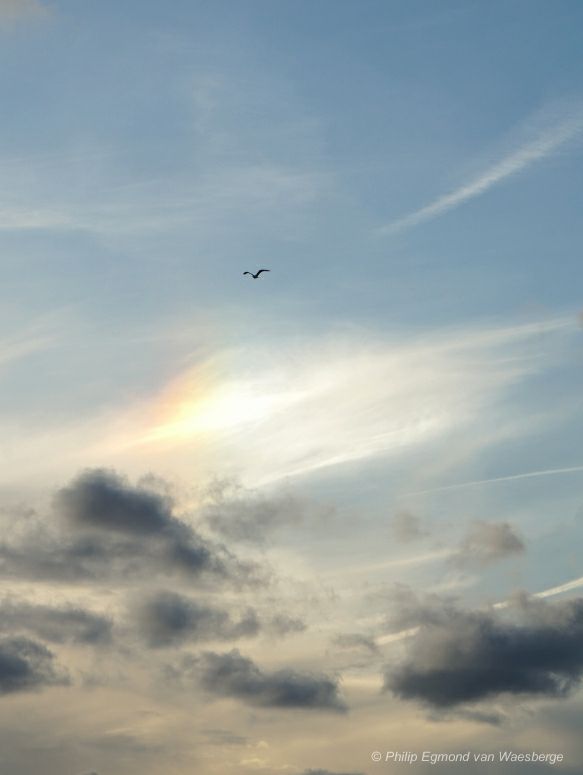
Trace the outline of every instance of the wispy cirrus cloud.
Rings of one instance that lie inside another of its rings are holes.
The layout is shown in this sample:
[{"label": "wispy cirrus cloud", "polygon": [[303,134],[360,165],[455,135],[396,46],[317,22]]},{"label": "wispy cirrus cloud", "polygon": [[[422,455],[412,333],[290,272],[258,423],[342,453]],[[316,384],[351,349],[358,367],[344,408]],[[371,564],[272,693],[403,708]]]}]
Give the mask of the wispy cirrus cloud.
[{"label": "wispy cirrus cloud", "polygon": [[[501,426],[500,417],[507,414],[512,388],[551,368],[557,356],[553,354],[572,333],[574,321],[557,318],[533,324],[452,329],[397,341],[368,328],[351,335],[278,342],[277,349],[268,342],[218,352],[213,358],[201,359],[140,400],[98,412],[51,429],[50,444],[45,433],[32,426],[25,436],[8,415],[0,416],[0,424],[10,444],[4,468],[4,481],[16,481],[34,458],[36,475],[54,481],[70,476],[72,468],[118,466],[135,473],[169,464],[182,476],[195,460],[201,471],[235,472],[245,486],[253,488],[350,464],[425,447],[458,433],[459,428],[472,429],[476,449],[495,443],[499,436],[490,434],[494,421],[484,422],[489,412],[506,434],[525,432],[522,423],[515,431],[510,421]],[[229,522],[230,539],[252,538],[295,521],[296,502],[265,503],[261,516],[243,495],[236,520]],[[428,489],[416,485],[443,484],[429,475],[411,481],[403,497]],[[553,339],[553,349],[548,353],[538,349],[537,338],[544,333]]]},{"label": "wispy cirrus cloud", "polygon": [[552,154],[583,131],[583,111],[579,109],[574,113],[540,134],[534,139],[503,157],[475,178],[448,193],[441,196],[422,208],[403,216],[380,228],[379,233],[388,235],[403,231],[440,216],[479,196],[506,179],[519,173]]},{"label": "wispy cirrus cloud", "polygon": [[[20,168],[13,171],[10,186],[19,196],[4,197],[4,202],[0,208],[0,232],[28,232],[32,231],[65,232],[78,231],[106,236],[137,235],[145,231],[152,233],[191,227],[194,222],[198,229],[205,227],[211,229],[226,219],[289,215],[290,212],[301,212],[317,199],[328,186],[326,176],[308,170],[296,170],[287,165],[269,164],[251,164],[221,168],[188,179],[155,180],[136,184],[102,186],[94,171],[94,162],[102,161],[102,175],[108,156],[91,151],[84,156],[73,154],[60,156],[23,159],[23,168],[33,167],[37,171],[39,182],[34,188],[23,182]],[[59,164],[69,172],[72,185],[81,185],[86,195],[80,202],[71,198],[69,192],[55,183],[54,166]],[[11,167],[12,158],[0,162]],[[85,176],[86,182],[79,183],[80,177]]]},{"label": "wispy cirrus cloud", "polygon": [[577,465],[568,467],[539,470],[504,476],[471,481],[438,487],[407,493],[403,493],[401,497],[446,491],[464,489],[494,483],[558,475],[576,473],[583,473],[583,465]]},{"label": "wispy cirrus cloud", "polygon": [[9,337],[0,340],[0,366],[4,366],[38,352],[49,348],[54,345],[54,337],[49,333],[42,333],[38,331],[31,330],[19,336]]}]

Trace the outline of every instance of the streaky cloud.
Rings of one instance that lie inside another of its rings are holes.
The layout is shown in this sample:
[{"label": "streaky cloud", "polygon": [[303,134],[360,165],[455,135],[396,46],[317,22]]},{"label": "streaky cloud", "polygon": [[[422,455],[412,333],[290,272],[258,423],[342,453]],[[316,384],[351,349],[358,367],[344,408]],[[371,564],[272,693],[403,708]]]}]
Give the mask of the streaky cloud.
[{"label": "streaky cloud", "polygon": [[[387,645],[394,642],[398,642],[416,636],[419,630],[419,626],[411,626],[417,624],[415,612],[419,612],[420,608],[411,592],[402,587],[400,595],[400,599],[408,600],[415,604],[410,606],[411,619],[407,620],[400,617],[398,621],[401,628],[396,631],[377,637],[374,641],[377,646]],[[530,595],[531,598],[543,600],[552,597],[583,587],[583,577],[578,578],[557,586],[545,589]],[[507,608],[513,604],[513,599],[508,599],[491,604],[493,609],[503,609]],[[429,606],[425,610],[430,610]]]},{"label": "streaky cloud", "polygon": [[476,480],[449,485],[403,493],[400,497],[404,497],[450,491],[474,487],[494,483],[541,477],[583,472],[583,465],[578,465],[569,467],[550,469],[546,469],[505,476]]},{"label": "streaky cloud", "polygon": [[429,204],[380,228],[379,233],[388,235],[401,232],[442,215],[481,195],[504,180],[521,172],[537,162],[549,156],[560,147],[576,137],[583,129],[583,112],[579,110],[572,115],[540,135],[534,140],[505,156],[479,176],[449,193],[438,198]]}]

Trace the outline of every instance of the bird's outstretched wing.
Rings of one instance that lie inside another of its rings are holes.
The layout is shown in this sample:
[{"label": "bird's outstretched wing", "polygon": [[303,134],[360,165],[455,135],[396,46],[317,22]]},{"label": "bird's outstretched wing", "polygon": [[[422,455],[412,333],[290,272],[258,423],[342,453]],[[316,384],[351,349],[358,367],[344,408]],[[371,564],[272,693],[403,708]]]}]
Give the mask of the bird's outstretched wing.
[{"label": "bird's outstretched wing", "polygon": [[247,275],[248,274],[253,276],[251,272],[247,271],[243,272],[243,275]]},{"label": "bird's outstretched wing", "polygon": [[268,269],[261,269],[257,271],[256,276],[258,276],[263,272],[270,272],[270,270]]}]

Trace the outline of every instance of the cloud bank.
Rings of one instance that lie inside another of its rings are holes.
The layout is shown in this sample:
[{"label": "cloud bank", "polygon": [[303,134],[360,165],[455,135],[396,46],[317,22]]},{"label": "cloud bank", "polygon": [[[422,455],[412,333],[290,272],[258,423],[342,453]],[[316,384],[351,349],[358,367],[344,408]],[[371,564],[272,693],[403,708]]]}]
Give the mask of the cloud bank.
[{"label": "cloud bank", "polygon": [[0,605],[0,631],[32,633],[43,640],[55,643],[71,643],[79,645],[102,645],[110,643],[112,639],[112,621],[107,617],[93,613],[78,607],[59,608],[50,606],[30,604],[24,601],[5,600]]},{"label": "cloud bank", "polygon": [[65,673],[55,665],[53,653],[41,644],[27,638],[6,638],[0,641],[0,695],[26,691],[33,691],[47,686],[64,685],[68,683],[68,679]]},{"label": "cloud bank", "polygon": [[410,640],[406,657],[402,664],[386,669],[384,688],[404,699],[416,700],[434,708],[444,709],[485,700],[504,694],[556,697],[566,696],[578,685],[583,674],[583,598],[552,604],[524,597],[515,600],[511,610],[518,622],[511,621],[493,610],[480,612],[464,611],[448,601],[429,607],[422,605],[411,616],[418,619],[419,629]]},{"label": "cloud bank", "polygon": [[59,491],[54,500],[56,523],[48,527],[42,520],[32,521],[28,530],[24,529],[17,539],[0,541],[0,577],[67,582],[94,582],[116,579],[135,579],[178,574],[186,578],[241,585],[262,583],[265,574],[257,564],[238,560],[226,547],[203,538],[194,528],[173,516],[173,500],[154,493],[139,485],[133,485],[114,471],[93,469],[82,473],[68,486]]},{"label": "cloud bank", "polygon": [[241,655],[237,649],[227,653],[221,654],[206,652],[201,659],[201,684],[206,691],[219,696],[237,698],[251,705],[266,707],[328,710],[338,712],[345,712],[347,707],[339,695],[339,687],[337,681],[326,676],[301,673],[291,670],[280,670],[270,673],[262,671],[253,661]]},{"label": "cloud bank", "polygon": [[149,647],[154,648],[176,645],[186,642],[199,642],[215,640],[230,640],[257,635],[261,627],[258,617],[252,609],[248,609],[239,619],[235,620],[225,611],[215,606],[205,605],[185,596],[161,590],[138,604],[136,617],[139,631]]}]

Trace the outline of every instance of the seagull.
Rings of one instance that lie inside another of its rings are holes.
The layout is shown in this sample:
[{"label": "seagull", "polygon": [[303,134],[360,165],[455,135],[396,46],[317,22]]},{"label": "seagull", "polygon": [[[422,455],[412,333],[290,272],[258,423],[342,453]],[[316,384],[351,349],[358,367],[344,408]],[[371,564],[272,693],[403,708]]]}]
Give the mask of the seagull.
[{"label": "seagull", "polygon": [[259,269],[254,275],[252,272],[246,271],[242,274],[245,275],[250,275],[254,279],[258,279],[259,275],[263,272],[268,272],[271,270],[267,269]]}]

